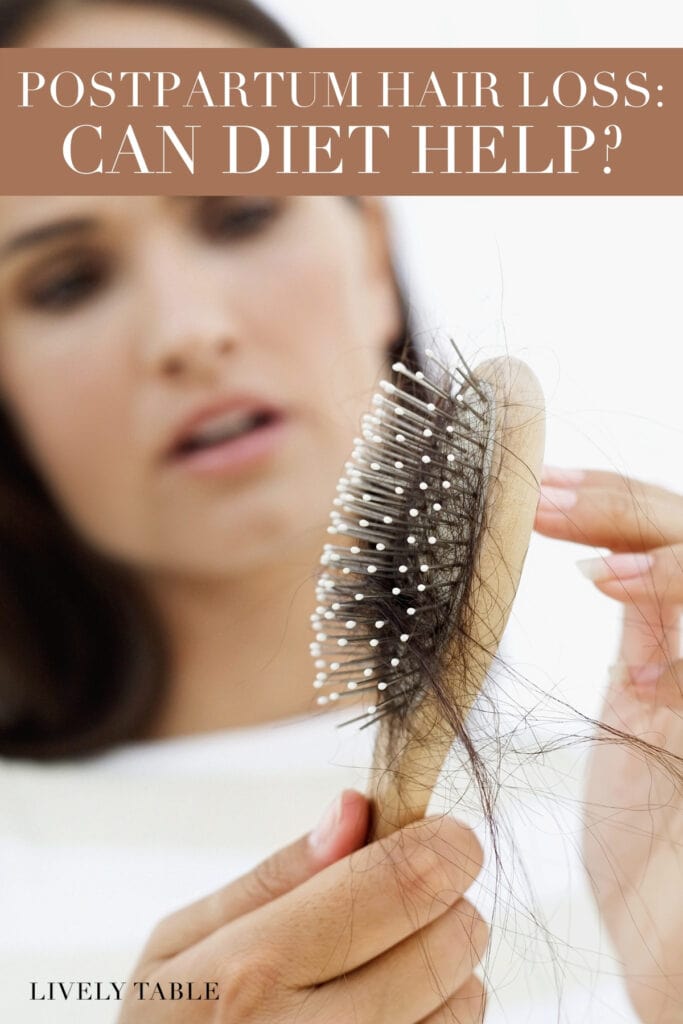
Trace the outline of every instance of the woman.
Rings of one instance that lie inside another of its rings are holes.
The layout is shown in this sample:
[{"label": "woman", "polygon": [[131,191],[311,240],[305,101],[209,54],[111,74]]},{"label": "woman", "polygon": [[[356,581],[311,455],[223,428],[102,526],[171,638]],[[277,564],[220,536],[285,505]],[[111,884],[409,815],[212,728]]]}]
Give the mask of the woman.
[{"label": "woman", "polygon": [[[9,553],[2,587],[6,604],[2,750],[6,757],[59,759],[115,746],[290,720],[310,708],[308,638],[311,583],[334,485],[373,384],[407,336],[404,309],[393,273],[381,206],[364,199],[81,199],[0,199],[2,240],[0,381],[7,415],[3,546]],[[380,847],[364,847],[368,806],[358,793],[346,792],[316,830],[227,887],[162,920],[130,977],[166,990],[174,982],[219,983],[221,1021],[306,1020],[476,1021],[482,1018],[483,988],[471,971],[485,948],[486,927],[464,895],[482,860],[473,832],[448,819],[422,822]],[[186,46],[291,45],[285,33],[247,3],[15,3],[2,6],[2,44],[40,46]],[[120,1022],[205,1019],[213,1009],[211,1000],[141,1000],[129,990]],[[576,481],[577,493],[591,492],[578,528],[589,538],[600,528],[600,501],[613,501],[614,480]],[[538,516],[540,529],[565,535],[567,517],[556,514],[569,483],[555,479]],[[662,496],[662,523],[671,529],[659,544],[674,543],[679,498]],[[618,940],[623,924],[608,893],[603,910]],[[626,974],[642,973],[639,951],[623,946]],[[661,1008],[641,998],[638,1012],[649,1022]],[[650,862],[645,855],[630,866],[634,880]],[[616,856],[628,840],[617,833],[609,838]],[[620,767],[607,763],[616,788]],[[423,968],[425,944],[433,973]]]}]

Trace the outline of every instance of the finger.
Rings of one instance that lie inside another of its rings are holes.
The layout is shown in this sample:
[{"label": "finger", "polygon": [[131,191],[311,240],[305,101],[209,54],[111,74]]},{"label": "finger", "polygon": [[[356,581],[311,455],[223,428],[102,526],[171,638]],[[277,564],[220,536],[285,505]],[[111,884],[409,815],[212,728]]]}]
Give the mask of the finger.
[{"label": "finger", "polygon": [[[640,661],[628,661],[621,659],[611,668],[610,690],[617,695],[631,695],[653,708],[669,708],[679,712],[683,709],[683,659],[663,661],[650,660],[644,664]],[[678,717],[675,723],[676,731],[681,734],[679,739],[683,741],[683,724]],[[666,748],[670,737],[660,736],[658,742]],[[637,719],[642,725],[642,709]],[[627,732],[630,724],[626,722]],[[678,747],[679,751],[681,747],[680,741]]]},{"label": "finger", "polygon": [[668,496],[680,497],[666,488],[615,472],[603,470],[567,468],[544,465],[541,475],[541,485],[562,488],[570,488],[580,486],[585,489],[594,488],[607,488],[613,490],[621,490],[639,498],[650,496],[656,496],[664,498]]},{"label": "finger", "polygon": [[147,952],[156,959],[165,959],[194,944],[226,924],[274,900],[298,886],[331,864],[361,847],[366,840],[369,818],[369,805],[366,797],[352,790],[342,792],[327,810],[314,830],[260,863],[255,869],[219,890],[168,916],[158,925],[148,943]]},{"label": "finger", "polygon": [[461,900],[433,923],[391,949],[370,963],[327,986],[326,999],[337,991],[340,998],[350,999],[351,1005],[382,1006],[383,1020],[390,1020],[394,1024],[414,1024],[440,1007],[467,982],[483,955],[488,941],[488,928],[474,907],[465,900]]},{"label": "finger", "polygon": [[583,560],[577,563],[580,570],[603,593],[621,602],[646,603],[663,606],[683,606],[683,544],[676,544],[671,546],[656,548],[644,553],[623,553]]},{"label": "finger", "polygon": [[472,975],[464,985],[437,1010],[423,1021],[422,1024],[483,1024],[485,1018],[486,1004],[486,991],[484,985],[476,976]]},{"label": "finger", "polygon": [[610,548],[616,551],[640,551],[683,541],[683,498],[679,495],[646,485],[633,486],[630,480],[618,486],[587,486],[581,483],[565,487],[542,485],[534,525],[539,533],[583,544]]},{"label": "finger", "polygon": [[[412,824],[338,862],[283,897],[244,919],[243,942],[267,927],[272,957],[285,966],[288,985],[301,988],[326,982],[360,967],[440,917],[461,898],[482,867],[483,851],[472,830],[443,815]],[[295,958],[292,954],[292,935],[298,936]]]},{"label": "finger", "polygon": [[646,687],[651,683],[655,683],[666,667],[671,665],[680,655],[680,611],[676,608],[660,608],[652,603],[626,604],[623,610],[622,633],[618,657],[619,663],[631,666],[637,685]]}]

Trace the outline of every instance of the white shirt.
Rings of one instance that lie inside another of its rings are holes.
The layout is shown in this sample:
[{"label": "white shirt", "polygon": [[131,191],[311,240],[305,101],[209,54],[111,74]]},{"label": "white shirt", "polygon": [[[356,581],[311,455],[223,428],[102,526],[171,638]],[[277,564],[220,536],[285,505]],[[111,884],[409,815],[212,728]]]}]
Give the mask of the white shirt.
[{"label": "white shirt", "polygon": [[[102,982],[110,993],[109,982],[127,980],[152,927],[164,916],[220,887],[254,866],[262,858],[313,827],[328,803],[346,786],[363,789],[371,756],[372,730],[338,729],[338,714],[197,736],[130,745],[86,760],[45,765],[24,761],[0,761],[0,1019],[15,1024],[114,1024],[120,1004],[110,1001],[31,1001],[32,982],[37,996],[46,994],[49,981]],[[550,949],[528,914],[533,913],[519,867],[498,885],[499,901],[487,972],[491,997],[487,1023],[528,1024],[634,1022],[610,956],[573,851],[578,833],[565,835],[566,822],[555,826],[543,801],[529,792],[520,797],[519,779],[501,801],[501,813],[515,826],[522,855],[543,915],[556,937]],[[454,813],[478,825],[476,812],[463,797],[461,777],[445,775],[434,798],[434,810],[453,805]],[[494,880],[490,861],[469,895],[489,917]],[[551,950],[557,960],[554,978]]]}]

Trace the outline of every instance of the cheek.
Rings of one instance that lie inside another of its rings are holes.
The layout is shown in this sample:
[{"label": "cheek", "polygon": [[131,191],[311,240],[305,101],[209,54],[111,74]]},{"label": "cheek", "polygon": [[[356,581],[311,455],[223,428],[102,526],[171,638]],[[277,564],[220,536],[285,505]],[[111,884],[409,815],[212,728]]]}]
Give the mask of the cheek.
[{"label": "cheek", "polygon": [[35,344],[30,337],[21,339],[26,343],[12,355],[6,353],[2,368],[3,389],[9,409],[34,465],[66,517],[79,531],[100,545],[116,549],[125,543],[136,515],[131,496],[136,493],[135,460],[130,458],[131,430],[129,396],[130,390],[125,367],[115,356],[116,351],[101,334],[89,335],[94,339],[89,345],[74,345],[72,339],[57,333],[48,346]]},{"label": "cheek", "polygon": [[375,381],[382,359],[385,339],[372,304],[371,286],[365,278],[356,238],[347,231],[335,231],[334,223],[323,233],[318,216],[309,226],[304,224],[285,249],[274,249],[256,275],[245,274],[240,292],[253,324],[256,310],[259,322],[255,326],[261,341],[261,351],[281,366],[286,376],[305,397],[307,405],[337,419],[350,405],[350,415],[356,419]]}]

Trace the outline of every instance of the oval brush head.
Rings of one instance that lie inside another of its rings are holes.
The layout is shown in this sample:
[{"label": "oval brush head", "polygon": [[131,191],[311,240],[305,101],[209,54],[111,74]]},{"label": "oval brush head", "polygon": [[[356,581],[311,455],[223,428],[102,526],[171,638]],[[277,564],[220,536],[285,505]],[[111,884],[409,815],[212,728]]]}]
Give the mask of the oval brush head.
[{"label": "oval brush head", "polygon": [[321,706],[364,695],[370,699],[361,715],[349,721],[380,722],[371,785],[375,808],[372,836],[376,838],[424,814],[439,771],[494,658],[517,586],[531,530],[537,497],[544,431],[543,403],[538,383],[524,364],[508,359],[492,360],[471,371],[454,345],[455,363],[449,365],[428,349],[425,370],[413,372],[402,363],[394,364],[395,382],[382,382],[339,484],[329,531],[336,539],[324,547],[313,623],[316,636],[310,648],[318,671],[315,684]]}]

